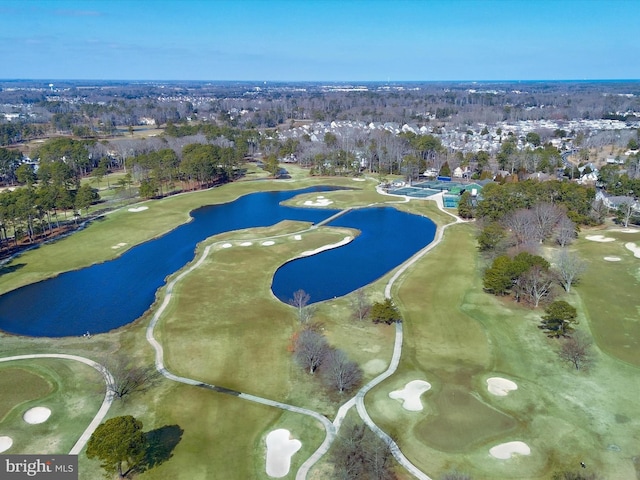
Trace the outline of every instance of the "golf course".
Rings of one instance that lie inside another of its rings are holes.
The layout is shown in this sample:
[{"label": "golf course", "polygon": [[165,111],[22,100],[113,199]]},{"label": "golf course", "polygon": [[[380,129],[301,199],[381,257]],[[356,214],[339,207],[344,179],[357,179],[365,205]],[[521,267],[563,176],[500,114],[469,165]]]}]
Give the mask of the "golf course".
[{"label": "golf course", "polygon": [[[354,229],[287,219],[267,226],[229,231],[206,238],[196,246],[192,260],[167,278],[147,311],[137,320],[105,333],[54,338],[21,336],[0,332],[0,452],[68,454],[104,404],[106,378],[97,368],[64,358],[26,358],[3,362],[1,358],[39,354],[68,354],[109,366],[118,357],[132,366],[156,368],[163,375],[146,392],[111,401],[102,419],[133,414],[158,448],[139,479],[332,479],[331,445],[343,422],[367,418],[395,442],[403,458],[394,468],[398,478],[440,479],[449,472],[465,473],[474,479],[552,479],[555,473],[582,469],[608,479],[640,479],[640,328],[637,293],[640,282],[640,260],[631,244],[640,246],[640,233],[608,223],[598,229],[584,230],[570,247],[588,266],[575,287],[557,297],[577,307],[579,324],[575,328],[593,339],[593,364],[579,371],[558,356],[559,342],[538,329],[543,311],[483,292],[482,276],[486,263],[477,250],[475,222],[463,222],[430,200],[384,195],[375,179],[311,177],[307,171],[291,165],[291,180],[271,180],[250,171],[245,179],[210,189],[153,200],[112,211],[70,236],[22,253],[1,267],[0,294],[71,271],[117,258],[132,248],[191,221],[190,212],[202,206],[226,204],[252,192],[292,190],[324,185],[343,189],[297,195],[285,202],[288,207],[341,210],[381,205],[430,219],[438,226],[435,240],[408,260],[361,289],[370,303],[391,298],[403,316],[402,324],[389,325],[353,319],[354,292],[314,304],[313,318],[331,345],[344,351],[364,372],[362,393],[330,393],[292,359],[292,339],[301,326],[295,308],[277,299],[271,288],[275,272],[289,261],[346,245],[361,233]],[[83,449],[79,454],[79,479],[92,480],[103,475],[99,461],[88,459]],[[51,412],[30,424],[25,413],[36,407]],[[137,279],[127,277],[115,280],[135,292]],[[93,285],[81,284],[74,287],[91,299]],[[542,254],[552,260],[556,247],[544,245]],[[271,447],[287,452],[283,459],[272,452]],[[612,240],[597,242],[595,234]]]}]

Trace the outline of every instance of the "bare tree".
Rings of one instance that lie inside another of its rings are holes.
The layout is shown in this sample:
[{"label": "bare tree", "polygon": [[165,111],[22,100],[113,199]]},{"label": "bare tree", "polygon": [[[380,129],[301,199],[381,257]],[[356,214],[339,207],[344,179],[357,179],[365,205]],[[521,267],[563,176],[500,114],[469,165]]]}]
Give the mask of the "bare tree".
[{"label": "bare tree", "polygon": [[531,210],[523,209],[518,209],[505,217],[503,222],[505,226],[512,234],[517,245],[529,243],[533,240],[536,234],[535,220],[533,212]]},{"label": "bare tree", "polygon": [[359,289],[355,291],[351,300],[351,305],[353,312],[353,317],[361,322],[367,317],[371,309],[372,305],[370,301],[367,298],[363,290]]},{"label": "bare tree", "polygon": [[537,240],[541,243],[551,236],[556,225],[564,213],[558,206],[546,202],[542,202],[534,205],[532,209]]},{"label": "bare tree", "polygon": [[330,348],[326,339],[322,334],[310,329],[304,329],[299,334],[294,345],[294,358],[298,364],[307,370],[310,374],[314,374],[317,369],[322,363]]},{"label": "bare tree", "polygon": [[550,295],[553,284],[553,277],[547,270],[539,265],[533,265],[530,269],[523,274],[520,279],[520,286],[527,299],[536,307],[538,307],[541,300]]},{"label": "bare tree", "polygon": [[584,332],[577,332],[569,338],[564,339],[558,354],[561,359],[569,362],[578,370],[582,369],[586,370],[592,365],[594,358],[592,352],[592,343],[589,337]]},{"label": "bare tree", "polygon": [[570,292],[571,286],[578,280],[580,275],[585,271],[587,267],[585,262],[580,259],[576,254],[567,251],[563,249],[557,256],[555,261],[556,273],[561,284],[565,291]]},{"label": "bare tree", "polygon": [[634,212],[634,201],[631,197],[621,202],[620,203],[617,210],[617,216],[618,220],[622,223],[625,228],[628,227],[629,222]]},{"label": "bare tree", "polygon": [[557,224],[556,229],[556,233],[555,237],[558,244],[562,247],[564,247],[572,243],[576,236],[576,227],[575,223],[568,218],[564,213],[560,218]]},{"label": "bare tree", "polygon": [[344,351],[337,349],[332,349],[328,351],[321,368],[323,380],[326,385],[339,393],[343,393],[356,387],[360,384],[363,375],[361,370],[357,363],[350,361]]},{"label": "bare tree", "polygon": [[298,319],[301,324],[306,324],[310,319],[314,310],[308,305],[308,303],[311,297],[304,290],[300,289],[293,293],[293,298],[289,300],[289,304],[293,306],[297,309]]},{"label": "bare tree", "polygon": [[334,467],[333,478],[346,480],[361,479],[392,480],[396,478],[393,472],[393,458],[388,444],[380,438],[363,424],[348,421],[341,428],[331,451],[331,460]]},{"label": "bare tree", "polygon": [[114,359],[106,360],[102,363],[112,376],[107,386],[108,391],[117,399],[122,399],[137,393],[143,393],[154,387],[162,377],[153,365],[142,366],[131,365],[130,359],[126,357],[117,357]]}]

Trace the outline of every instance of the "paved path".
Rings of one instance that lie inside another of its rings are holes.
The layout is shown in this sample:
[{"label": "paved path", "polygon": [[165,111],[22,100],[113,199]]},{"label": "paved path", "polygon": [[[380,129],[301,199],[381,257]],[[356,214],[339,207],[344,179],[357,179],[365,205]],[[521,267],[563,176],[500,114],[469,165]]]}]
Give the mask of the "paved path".
[{"label": "paved path", "polygon": [[102,374],[105,380],[107,387],[105,397],[99,410],[89,425],[69,452],[70,455],[78,455],[84,447],[95,430],[100,424],[106,415],[113,401],[113,396],[108,387],[114,381],[110,372],[102,365],[90,359],[76,355],[62,354],[29,354],[27,355],[22,355],[0,358],[0,362],[4,362],[16,360],[47,358],[52,358],[73,360],[83,363],[92,367]]},{"label": "paved path", "polygon": [[[213,247],[219,244],[226,243],[221,241],[207,246],[196,263],[180,274],[167,285],[166,292],[162,303],[153,316],[146,330],[146,338],[155,351],[155,365],[157,370],[167,378],[177,382],[209,389],[234,396],[249,401],[312,417],[323,425],[326,433],[324,441],[316,451],[301,467],[296,475],[296,479],[304,479],[312,465],[327,452],[336,435],[337,430],[332,423],[324,416],[311,410],[265,398],[232,390],[202,382],[197,380],[176,375],[170,372],[165,365],[163,347],[154,337],[154,330],[160,318],[171,301],[174,286],[187,275],[202,265]],[[280,235],[290,237],[292,234]]]}]

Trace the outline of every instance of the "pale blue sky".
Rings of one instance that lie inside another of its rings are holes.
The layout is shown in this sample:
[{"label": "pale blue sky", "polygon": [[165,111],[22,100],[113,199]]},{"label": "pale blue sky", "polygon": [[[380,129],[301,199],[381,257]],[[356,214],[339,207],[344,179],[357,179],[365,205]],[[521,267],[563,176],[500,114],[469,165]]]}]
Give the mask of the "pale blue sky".
[{"label": "pale blue sky", "polygon": [[488,80],[640,79],[640,38],[637,21],[640,16],[640,0],[135,0],[0,0],[0,78],[60,79],[189,80],[391,81]]}]

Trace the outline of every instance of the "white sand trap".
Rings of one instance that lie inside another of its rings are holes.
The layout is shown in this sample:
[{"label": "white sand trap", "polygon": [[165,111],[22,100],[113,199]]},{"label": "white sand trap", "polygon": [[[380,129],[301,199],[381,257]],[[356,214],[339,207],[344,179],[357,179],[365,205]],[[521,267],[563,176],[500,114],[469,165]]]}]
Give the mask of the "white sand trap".
[{"label": "white sand trap", "polygon": [[408,382],[402,390],[397,390],[389,393],[389,398],[403,400],[403,408],[410,411],[420,411],[424,409],[420,399],[420,396],[431,388],[431,386],[428,382],[421,380],[413,380],[415,381]]},{"label": "white sand trap", "polygon": [[240,246],[250,246],[254,243],[247,241],[245,242],[240,243]]},{"label": "white sand trap", "polygon": [[266,241],[262,242],[262,245],[265,246],[271,246],[275,244],[275,242],[273,241]]},{"label": "white sand trap", "polygon": [[490,449],[490,453],[494,458],[503,459],[507,459],[511,458],[514,454],[525,455],[530,455],[530,447],[526,443],[519,441],[514,441],[512,442],[504,443],[496,446]]},{"label": "white sand trap", "polygon": [[294,240],[301,240],[302,238],[302,236],[300,235],[296,235],[292,238],[294,238]]},{"label": "white sand trap", "polygon": [[494,395],[499,396],[506,396],[509,392],[513,390],[517,390],[517,384],[509,380],[503,378],[497,377],[487,378],[488,391]]},{"label": "white sand trap", "polygon": [[640,232],[640,229],[624,228],[620,229],[615,229],[611,231],[613,231],[625,233],[636,233]]},{"label": "white sand trap", "polygon": [[633,252],[635,258],[640,258],[640,248],[636,244],[632,242],[629,242],[625,244],[625,248],[626,248],[632,252]]},{"label": "white sand trap", "polygon": [[131,212],[135,213],[143,211],[148,209],[150,207],[146,206],[141,206],[139,207],[129,208],[128,211]]},{"label": "white sand trap", "polygon": [[352,178],[353,181],[363,182],[367,180],[363,178]]},{"label": "white sand trap", "polygon": [[222,248],[228,248],[232,247],[232,244],[230,243],[224,243],[223,245],[222,243]]},{"label": "white sand trap", "polygon": [[304,202],[305,207],[306,206],[325,206],[329,205],[333,203],[334,202],[328,199],[327,199],[323,196],[317,196],[315,201],[312,200],[308,200]]},{"label": "white sand trap", "polygon": [[3,452],[7,450],[12,446],[13,442],[13,440],[8,436],[0,436],[0,452]]},{"label": "white sand trap", "polygon": [[266,438],[267,453],[266,458],[266,473],[271,477],[280,478],[285,476],[289,473],[291,461],[291,457],[301,448],[302,444],[299,440],[290,438],[290,432],[285,429],[278,429],[269,433]]},{"label": "white sand trap", "polygon": [[51,409],[44,407],[34,407],[25,412],[23,418],[26,423],[33,424],[38,424],[43,423],[49,418],[51,414]]},{"label": "white sand trap", "polygon": [[587,240],[599,242],[608,242],[615,241],[615,239],[611,237],[607,237],[603,235],[589,235],[585,237]]},{"label": "white sand trap", "polygon": [[327,250],[340,247],[347,244],[353,240],[354,237],[348,236],[339,242],[333,244],[329,244],[310,251],[305,251],[300,254],[301,257],[311,256]]},{"label": "white sand trap", "polygon": [[611,262],[616,262],[621,261],[621,259],[620,257],[612,256],[607,256],[603,258],[605,259],[603,260]]},{"label": "white sand trap", "polygon": [[127,243],[121,242],[122,243],[118,243],[118,244],[111,247],[113,249],[118,249],[123,247],[127,245]]}]

